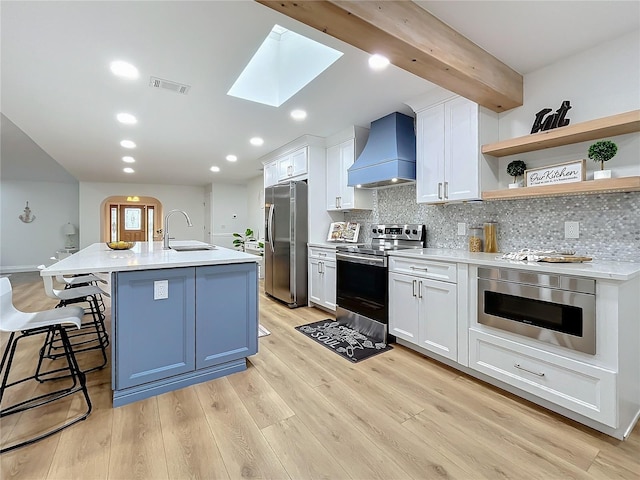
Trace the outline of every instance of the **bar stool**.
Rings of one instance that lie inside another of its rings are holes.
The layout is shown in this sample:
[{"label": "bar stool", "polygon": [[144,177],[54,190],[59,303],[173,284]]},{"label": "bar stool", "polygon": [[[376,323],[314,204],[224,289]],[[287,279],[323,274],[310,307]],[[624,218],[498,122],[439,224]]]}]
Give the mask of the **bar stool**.
[{"label": "bar stool", "polygon": [[[74,288],[60,290],[53,288],[53,280],[51,276],[42,276],[46,296],[59,301],[57,308],[87,302],[91,320],[83,322],[79,331],[68,335],[76,354],[92,350],[100,350],[102,355],[102,362],[96,366],[82,371],[86,373],[103,368],[107,363],[106,349],[109,344],[109,337],[104,323],[105,317],[100,309],[97,297],[101,295],[109,295],[96,285],[79,286]],[[50,359],[55,359],[62,355],[59,336],[54,332],[48,335],[45,343],[43,356]]]},{"label": "bar stool", "polygon": [[[9,388],[31,380],[41,382],[63,378],[71,378],[72,385],[16,403],[0,410],[0,418],[49,404],[82,391],[88,409],[76,417],[37,436],[0,449],[0,454],[31,444],[48,437],[86,418],[91,412],[92,406],[86,386],[86,376],[80,370],[66,331],[66,327],[74,327],[79,329],[84,311],[81,307],[68,307],[30,313],[26,313],[16,309],[12,302],[12,289],[8,278],[4,277],[0,279],[0,332],[11,332],[0,364],[2,379],[0,386],[0,402]],[[53,369],[42,373],[43,358],[40,354],[34,375],[9,382],[9,375],[19,340],[38,334],[51,334],[52,332],[59,335],[64,352],[61,356],[66,360],[66,367]],[[55,375],[61,372],[67,372],[64,376]]]},{"label": "bar stool", "polygon": [[[73,288],[91,285],[98,286],[98,283],[108,284],[105,280],[93,274],[81,274],[68,277],[61,275],[56,275],[56,281],[64,286],[65,289]],[[101,312],[105,312],[105,306],[101,293],[97,297],[99,307]],[[37,267],[41,269],[45,268],[43,264]]]}]

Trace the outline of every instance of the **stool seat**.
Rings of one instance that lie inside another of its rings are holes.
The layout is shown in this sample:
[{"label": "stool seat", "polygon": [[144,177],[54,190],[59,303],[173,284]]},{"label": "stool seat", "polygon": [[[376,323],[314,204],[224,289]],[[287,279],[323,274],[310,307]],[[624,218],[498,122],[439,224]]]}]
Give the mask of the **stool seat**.
[{"label": "stool seat", "polygon": [[95,275],[91,274],[84,274],[70,277],[66,277],[62,275],[57,275],[56,280],[60,283],[68,287],[72,287],[78,285],[87,284],[92,283],[97,284],[98,282],[106,284],[107,282],[101,278]]},{"label": "stool seat", "polygon": [[72,306],[31,313],[18,311],[11,305],[12,308],[2,308],[2,318],[0,321],[0,331],[9,332],[15,332],[49,326],[53,324],[68,324],[73,325],[77,328],[80,328],[81,320],[84,315],[84,310],[82,307]]},{"label": "stool seat", "polygon": [[60,290],[52,289],[56,297],[60,300],[68,301],[71,300],[90,296],[95,295],[104,295],[108,297],[110,295],[99,287],[94,285],[88,285],[86,286],[82,286],[71,289],[66,289]]}]

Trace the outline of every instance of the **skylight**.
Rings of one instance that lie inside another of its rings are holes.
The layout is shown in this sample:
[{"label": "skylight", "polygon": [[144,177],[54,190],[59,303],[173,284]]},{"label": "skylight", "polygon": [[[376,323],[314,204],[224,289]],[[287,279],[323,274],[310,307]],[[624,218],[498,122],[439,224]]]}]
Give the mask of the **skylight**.
[{"label": "skylight", "polygon": [[228,95],[272,106],[278,107],[298,92],[337,60],[343,53],[280,26],[275,25],[229,91]]}]

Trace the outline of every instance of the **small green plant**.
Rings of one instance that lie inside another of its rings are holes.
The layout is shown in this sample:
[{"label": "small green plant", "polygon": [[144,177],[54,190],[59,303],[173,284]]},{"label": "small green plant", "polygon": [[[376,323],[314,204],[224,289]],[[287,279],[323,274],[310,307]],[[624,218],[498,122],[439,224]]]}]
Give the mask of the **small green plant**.
[{"label": "small green plant", "polygon": [[514,160],[507,165],[507,172],[510,176],[514,177],[514,183],[518,182],[516,178],[524,174],[526,169],[526,165],[524,161],[520,160]]},{"label": "small green plant", "polygon": [[599,141],[591,145],[588,150],[588,157],[593,160],[601,163],[601,170],[604,170],[604,162],[608,161],[616,155],[618,149],[616,144],[614,142],[607,140],[602,140],[604,141]]},{"label": "small green plant", "polygon": [[254,233],[252,229],[248,228],[244,231],[244,235],[239,233],[233,233],[234,238],[233,243],[234,247],[245,252],[246,242],[251,241],[255,241]]}]

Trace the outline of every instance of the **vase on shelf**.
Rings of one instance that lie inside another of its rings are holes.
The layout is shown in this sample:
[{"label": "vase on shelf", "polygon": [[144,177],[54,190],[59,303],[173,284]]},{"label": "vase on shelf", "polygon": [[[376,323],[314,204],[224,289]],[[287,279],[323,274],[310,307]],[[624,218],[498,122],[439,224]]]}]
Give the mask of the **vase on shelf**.
[{"label": "vase on shelf", "polygon": [[516,188],[520,188],[524,186],[523,181],[524,180],[520,180],[513,183],[508,184],[508,188],[511,189]]},{"label": "vase on shelf", "polygon": [[605,179],[610,179],[611,177],[611,170],[595,170],[594,173],[594,180]]}]

